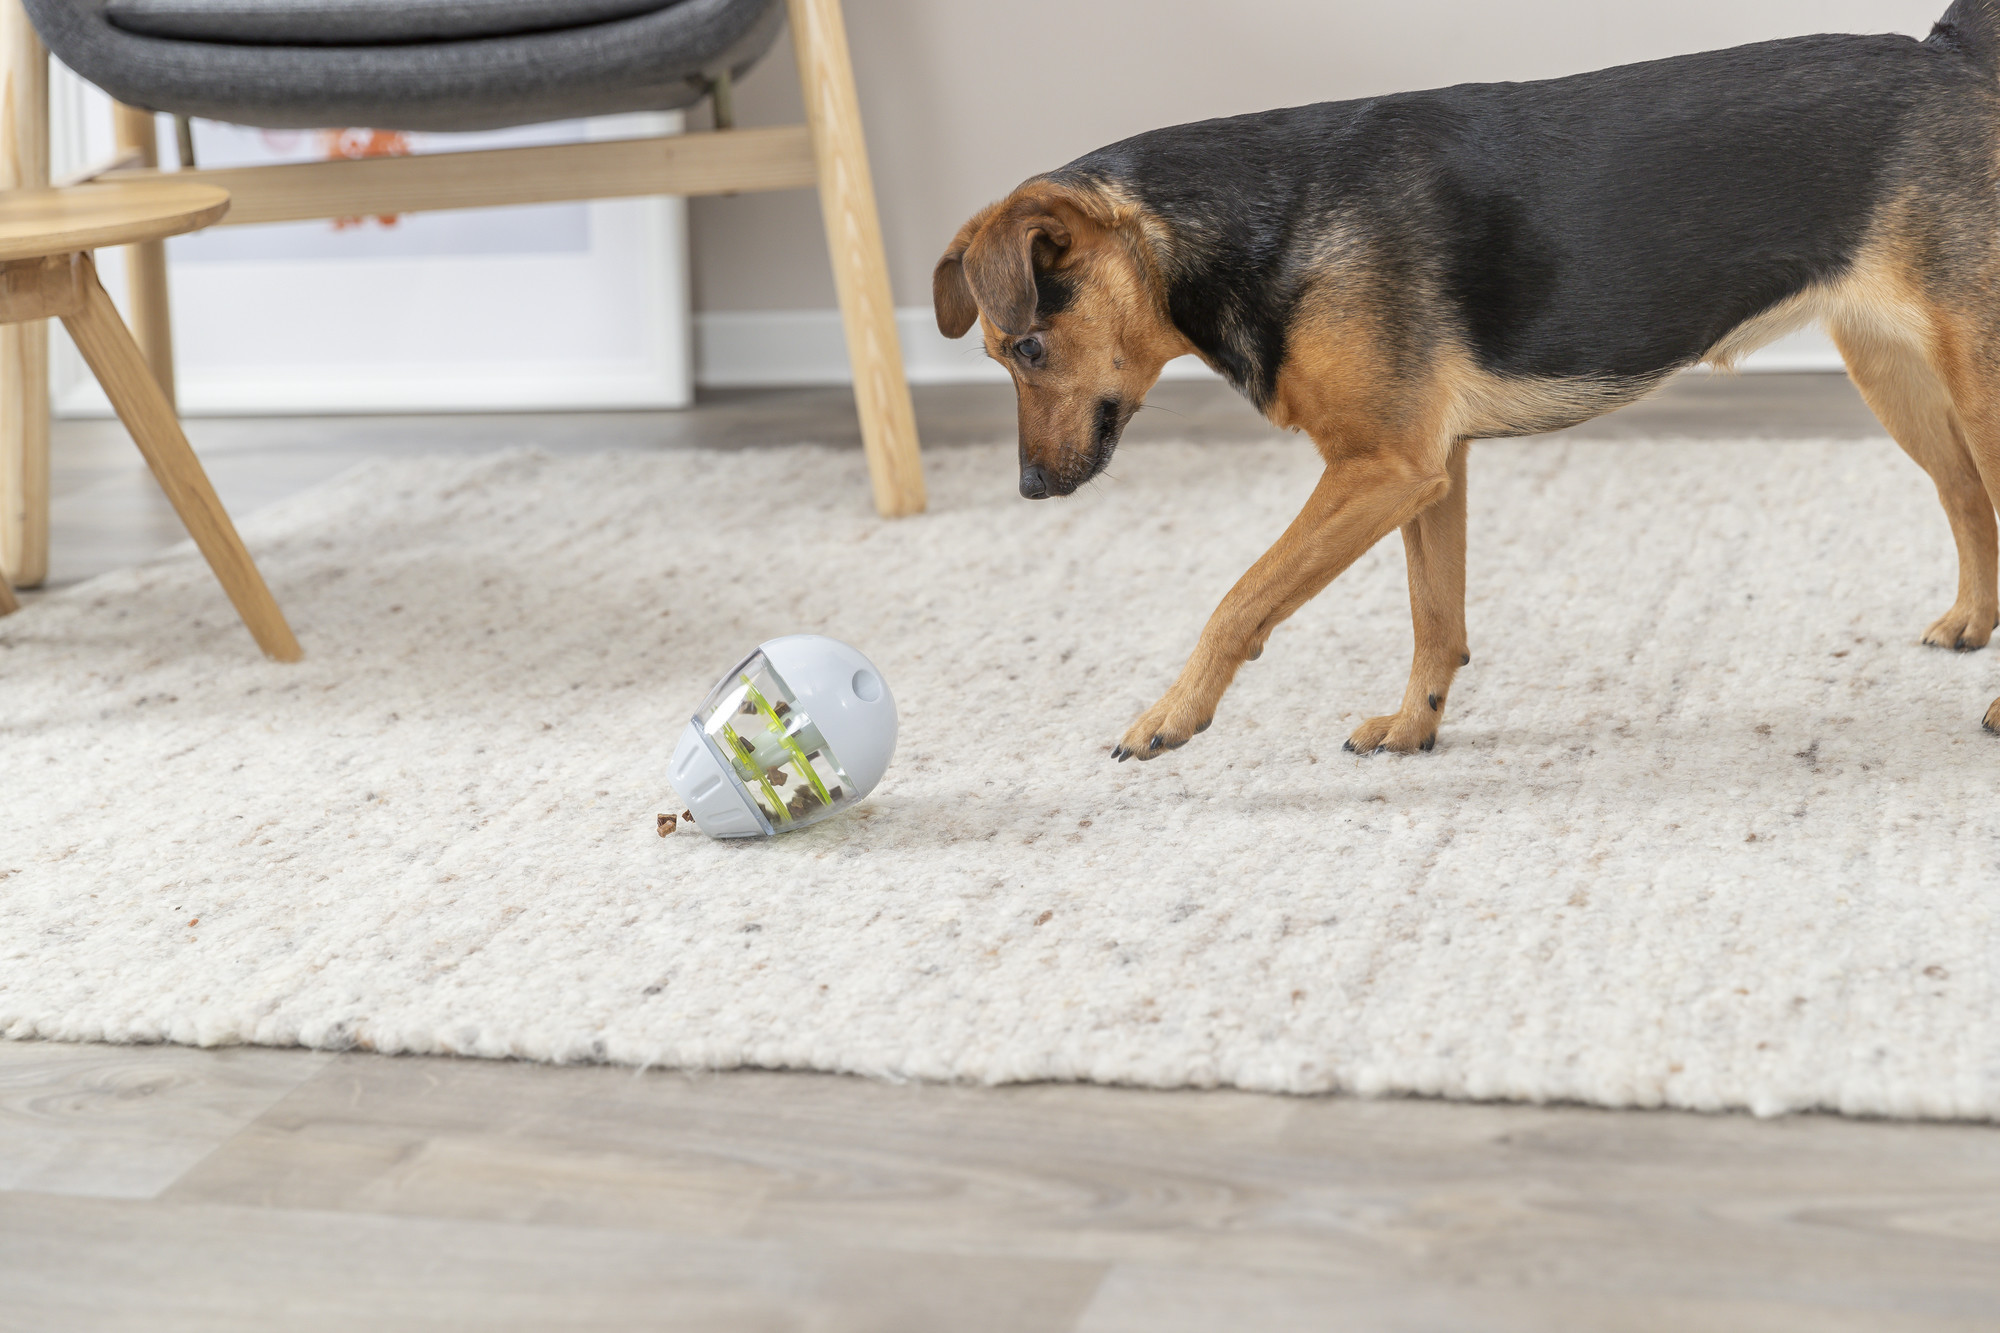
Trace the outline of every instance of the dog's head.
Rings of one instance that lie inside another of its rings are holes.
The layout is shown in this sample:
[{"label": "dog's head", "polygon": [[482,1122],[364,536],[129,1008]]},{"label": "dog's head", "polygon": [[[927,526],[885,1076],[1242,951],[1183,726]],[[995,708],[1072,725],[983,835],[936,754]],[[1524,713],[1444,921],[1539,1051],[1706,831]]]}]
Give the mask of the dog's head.
[{"label": "dog's head", "polygon": [[933,273],[937,325],[947,337],[958,338],[978,322],[989,354],[1007,368],[1017,387],[1022,494],[1033,499],[1070,494],[1105,469],[1122,433],[1169,359],[1191,349],[1169,320],[1139,215],[1091,190],[1034,180],[965,224]]}]

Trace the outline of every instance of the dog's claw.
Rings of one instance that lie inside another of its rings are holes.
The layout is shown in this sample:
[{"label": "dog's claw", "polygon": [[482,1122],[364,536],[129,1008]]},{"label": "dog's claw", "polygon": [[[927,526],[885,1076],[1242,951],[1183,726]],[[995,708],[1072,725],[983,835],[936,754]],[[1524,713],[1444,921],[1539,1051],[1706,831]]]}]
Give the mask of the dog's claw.
[{"label": "dog's claw", "polygon": [[1156,734],[1151,740],[1148,747],[1149,753],[1159,753],[1164,747],[1164,743],[1162,737]]},{"label": "dog's claw", "polygon": [[[1351,733],[1343,747],[1350,753],[1375,755],[1428,753],[1436,748],[1438,712],[1424,713],[1418,712],[1371,719]],[[1441,694],[1437,699],[1437,706],[1441,711],[1443,700]]]},{"label": "dog's claw", "polygon": [[1992,630],[1985,624],[1987,613],[1979,610],[1963,611],[1956,605],[1927,629],[1922,638],[1922,643],[1942,650],[1965,654],[1982,650],[1993,640]]},{"label": "dog's claw", "polygon": [[1263,654],[1264,648],[1260,645],[1246,654],[1245,659],[1246,662],[1255,662],[1259,660]]},{"label": "dog's claw", "polygon": [[1213,717],[1199,724],[1195,729],[1195,734],[1199,735],[1207,731],[1213,724]]},{"label": "dog's claw", "polygon": [[1461,666],[1469,666],[1472,661],[1471,653],[1467,652],[1462,654]]}]

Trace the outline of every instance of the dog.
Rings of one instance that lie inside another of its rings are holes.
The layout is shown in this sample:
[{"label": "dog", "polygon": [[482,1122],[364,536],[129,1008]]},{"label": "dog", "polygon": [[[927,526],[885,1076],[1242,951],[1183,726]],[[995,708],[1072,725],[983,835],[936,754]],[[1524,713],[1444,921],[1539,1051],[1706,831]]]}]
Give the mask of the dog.
[{"label": "dog", "polygon": [[[1470,441],[1552,432],[1632,404],[1699,362],[1726,369],[1760,346],[1815,320],[1827,326],[1866,402],[1902,448],[1934,479],[1958,548],[1958,597],[1924,642],[1968,652],[1988,645],[2000,611],[2000,0],[1957,0],[1928,37],[1824,35],[1781,40],[1540,82],[1475,85],[1235,116],[1140,134],[1030,180],[965,223],[933,272],[936,322],[953,339],[980,324],[987,353],[1007,368],[1018,390],[1021,494],[1033,500],[1068,495],[1100,473],[1166,362],[1194,353],[1279,426],[1309,434],[1326,466],[1301,514],[1220,602],[1176,682],[1111,751],[1120,762],[1172,752],[1208,728],[1239,667],[1259,658],[1272,631],[1392,530],[1404,537],[1415,640],[1413,669],[1399,709],[1356,728],[1345,747],[1360,754],[1432,750],[1456,673],[1472,662],[1464,615],[1467,458]],[[2000,701],[1984,722],[2000,734]]]}]

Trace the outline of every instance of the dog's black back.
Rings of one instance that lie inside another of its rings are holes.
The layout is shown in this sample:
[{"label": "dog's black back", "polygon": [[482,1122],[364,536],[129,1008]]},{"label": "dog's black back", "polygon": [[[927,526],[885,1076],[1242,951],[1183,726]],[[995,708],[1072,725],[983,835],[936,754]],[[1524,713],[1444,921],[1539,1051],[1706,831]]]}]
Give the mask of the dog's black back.
[{"label": "dog's black back", "polygon": [[1955,180],[1961,189],[1992,192],[1996,88],[1987,0],[1958,5],[1931,38],[1824,36],[1777,41],[1534,83],[1474,85],[1233,117],[1146,133],[1082,157],[1050,178],[1112,187],[1160,218],[1169,237],[1161,255],[1171,318],[1188,339],[1261,406],[1273,393],[1300,298],[1331,247],[1359,247],[1375,282],[1405,293],[1372,292],[1389,343],[1418,354],[1449,330],[1495,375],[1609,382],[1647,382],[1698,360],[1744,321],[1843,271],[1916,157],[1925,158],[1926,181]]}]

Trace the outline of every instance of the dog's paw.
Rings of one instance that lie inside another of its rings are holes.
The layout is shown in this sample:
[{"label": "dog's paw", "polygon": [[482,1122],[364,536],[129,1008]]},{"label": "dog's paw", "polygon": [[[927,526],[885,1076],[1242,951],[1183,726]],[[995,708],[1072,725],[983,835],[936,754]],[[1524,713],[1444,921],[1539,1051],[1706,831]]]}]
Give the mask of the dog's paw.
[{"label": "dog's paw", "polygon": [[1923,637],[1924,644],[1962,652],[1976,651],[1987,647],[1993,636],[1999,617],[1991,607],[1970,609],[1955,604],[1952,609],[1929,628]]},{"label": "dog's paw", "polygon": [[1401,712],[1394,715],[1370,719],[1354,731],[1343,747],[1347,752],[1366,755],[1387,751],[1398,753],[1429,752],[1435,747],[1438,732],[1439,716],[1435,710],[1425,710],[1417,713]]},{"label": "dog's paw", "polygon": [[1139,718],[1112,752],[1112,757],[1120,762],[1130,759],[1146,761],[1180,748],[1211,725],[1213,716],[1212,708],[1202,708],[1179,697],[1179,690],[1170,693]]},{"label": "dog's paw", "polygon": [[1983,725],[1988,732],[2000,735],[2000,700],[1996,700],[1986,713]]}]

